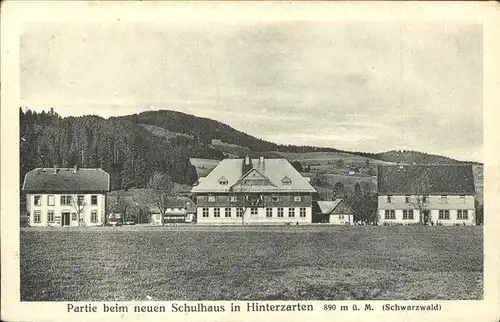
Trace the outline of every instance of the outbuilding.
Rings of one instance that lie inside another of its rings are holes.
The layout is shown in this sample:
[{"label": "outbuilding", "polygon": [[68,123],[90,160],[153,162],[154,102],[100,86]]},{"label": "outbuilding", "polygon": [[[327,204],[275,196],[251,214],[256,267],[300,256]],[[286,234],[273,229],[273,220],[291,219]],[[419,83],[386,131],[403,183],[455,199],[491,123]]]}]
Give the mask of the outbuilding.
[{"label": "outbuilding", "polygon": [[315,201],[313,204],[314,209],[314,213],[313,222],[318,223],[326,223],[344,225],[349,225],[353,224],[354,211],[352,209],[343,199],[336,199],[332,201]]}]

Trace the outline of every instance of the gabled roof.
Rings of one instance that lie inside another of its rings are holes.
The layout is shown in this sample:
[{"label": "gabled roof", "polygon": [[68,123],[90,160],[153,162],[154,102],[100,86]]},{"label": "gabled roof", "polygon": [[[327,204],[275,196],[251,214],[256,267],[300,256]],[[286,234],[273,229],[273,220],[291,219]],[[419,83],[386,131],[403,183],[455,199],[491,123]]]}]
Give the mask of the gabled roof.
[{"label": "gabled roof", "polygon": [[336,199],[332,201],[317,201],[313,203],[313,206],[315,213],[328,214],[332,213],[341,203],[351,210],[351,212],[354,212],[348,204],[342,199]]},{"label": "gabled roof", "polygon": [[452,194],[465,195],[471,195],[475,193],[474,181],[473,177],[472,166],[468,165],[393,165],[387,166],[378,166],[378,193],[383,195],[390,194],[418,194],[416,195],[426,194],[430,195],[435,194],[454,195]]},{"label": "gabled roof", "polygon": [[60,192],[72,192],[76,193],[80,192],[103,191],[110,191],[110,178],[108,173],[101,169],[91,168],[80,168],[74,173],[74,168],[58,168],[56,173],[53,168],[36,168],[26,174],[24,181],[22,190],[25,192],[51,192],[55,193]]},{"label": "gabled roof", "polygon": [[[259,163],[259,159],[252,159],[251,163],[257,172],[268,178],[271,184],[264,186],[247,186],[239,185],[237,190],[244,192],[315,192],[315,190],[303,176],[285,159],[265,159],[263,163]],[[233,191],[237,187],[233,187],[244,175],[251,172],[242,173],[244,159],[223,159],[212,172],[207,175],[198,185],[193,187],[191,191],[194,193],[227,192]],[[228,179],[228,185],[220,185],[217,180],[223,176]],[[281,181],[285,176],[291,179],[292,183],[288,185],[283,184]]]}]

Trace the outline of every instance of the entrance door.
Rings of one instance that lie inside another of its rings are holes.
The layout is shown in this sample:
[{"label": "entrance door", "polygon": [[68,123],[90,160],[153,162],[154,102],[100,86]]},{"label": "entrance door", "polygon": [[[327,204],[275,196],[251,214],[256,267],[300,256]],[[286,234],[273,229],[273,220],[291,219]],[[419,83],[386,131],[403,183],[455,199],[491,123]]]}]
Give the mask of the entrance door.
[{"label": "entrance door", "polygon": [[62,226],[70,226],[70,213],[68,212],[63,212],[62,215]]},{"label": "entrance door", "polygon": [[423,213],[423,223],[426,225],[430,224],[429,223],[429,219],[430,215],[428,210],[425,210]]}]

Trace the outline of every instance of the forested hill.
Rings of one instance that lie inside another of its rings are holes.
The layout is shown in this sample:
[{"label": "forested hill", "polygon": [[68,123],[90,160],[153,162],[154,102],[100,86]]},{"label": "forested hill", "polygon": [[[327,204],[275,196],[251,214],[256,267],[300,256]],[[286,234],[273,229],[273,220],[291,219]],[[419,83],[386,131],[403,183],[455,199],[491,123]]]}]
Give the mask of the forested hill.
[{"label": "forested hill", "polygon": [[[293,152],[297,153],[318,152],[341,152],[378,160],[409,163],[457,163],[458,161],[444,157],[409,151],[392,151],[378,154],[358,152],[350,152],[329,148],[306,146],[280,145],[256,138],[217,121],[168,110],[150,111],[132,115],[105,119],[95,115],[62,118],[53,111],[37,113],[30,110],[20,110],[21,161],[21,179],[27,171],[37,167],[51,167],[55,165],[63,167],[71,167],[76,164],[82,167],[100,167],[111,174],[111,189],[120,189],[144,186],[153,172],[158,171],[169,173],[177,183],[192,184],[197,180],[195,168],[190,164],[189,158],[223,159],[224,155],[216,146],[211,144],[214,139],[233,145],[243,147],[252,154],[265,154],[269,156],[276,152]],[[162,130],[167,134],[162,136],[154,133],[153,128]]]},{"label": "forested hill", "polygon": [[181,112],[166,110],[161,110],[157,111],[149,111],[127,116],[120,117],[138,124],[145,124],[157,126],[166,129],[170,131],[188,135],[193,137],[197,143],[210,145],[214,139],[223,141],[223,142],[248,148],[252,152],[270,152],[274,151],[303,153],[312,152],[345,152],[367,157],[372,157],[376,155],[372,153],[356,152],[350,152],[328,147],[285,145],[278,144],[257,138],[253,136],[237,130],[221,122],[210,119],[187,114]]},{"label": "forested hill", "polygon": [[210,145],[213,139],[220,140],[226,143],[248,148],[252,152],[271,152],[275,151],[280,152],[305,153],[312,152],[334,152],[347,153],[359,156],[383,161],[392,162],[426,164],[446,164],[461,163],[460,161],[443,156],[424,153],[416,151],[391,151],[379,153],[371,153],[356,151],[346,151],[328,147],[303,146],[289,145],[281,145],[271,142],[263,140],[239,131],[223,123],[211,119],[199,117],[179,112],[166,110],[150,111],[122,117],[133,122],[157,126],[170,131],[187,135],[194,137],[197,142]]}]

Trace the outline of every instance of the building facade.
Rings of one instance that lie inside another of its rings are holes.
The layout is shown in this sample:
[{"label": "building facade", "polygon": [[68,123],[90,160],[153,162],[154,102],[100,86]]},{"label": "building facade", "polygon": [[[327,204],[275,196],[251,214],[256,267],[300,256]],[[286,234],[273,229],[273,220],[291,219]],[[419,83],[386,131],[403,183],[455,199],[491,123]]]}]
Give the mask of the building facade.
[{"label": "building facade", "polygon": [[352,225],[354,220],[354,212],[350,206],[342,199],[336,199],[332,201],[318,201],[313,203],[313,222],[320,223],[326,223],[340,225]]},{"label": "building facade", "polygon": [[242,159],[226,159],[222,161],[204,178],[200,178],[198,184],[190,191],[196,196],[196,221],[200,224],[223,224],[236,225],[259,224],[303,224],[312,222],[312,196],[316,191],[302,175],[285,159],[252,159],[248,157]]},{"label": "building facade", "polygon": [[151,225],[162,225],[172,223],[192,223],[195,221],[196,207],[195,203],[189,198],[180,196],[173,199],[170,207],[166,209],[165,214],[162,222],[162,217],[161,213],[157,207],[151,207],[149,211],[151,218]]},{"label": "building facade", "polygon": [[74,227],[81,226],[99,226],[104,224],[106,204],[106,195],[109,190],[109,175],[101,169],[84,168],[80,169],[75,168],[37,168],[27,173],[23,183],[23,191],[26,195],[27,212],[30,226]]},{"label": "building facade", "polygon": [[472,169],[471,165],[397,165],[393,166],[378,166],[378,224],[413,224],[436,225],[475,225],[475,189]]}]

